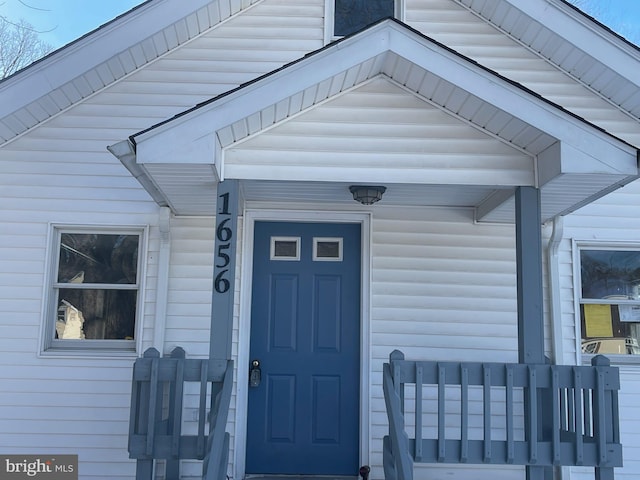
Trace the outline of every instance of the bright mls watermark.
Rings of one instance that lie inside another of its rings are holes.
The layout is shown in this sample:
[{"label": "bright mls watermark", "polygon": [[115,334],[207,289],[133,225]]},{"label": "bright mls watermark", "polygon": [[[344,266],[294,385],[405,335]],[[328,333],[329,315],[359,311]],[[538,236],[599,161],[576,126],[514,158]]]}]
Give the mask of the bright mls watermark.
[{"label": "bright mls watermark", "polygon": [[78,480],[78,455],[0,455],[0,480],[19,480],[40,479],[44,478],[50,480]]}]

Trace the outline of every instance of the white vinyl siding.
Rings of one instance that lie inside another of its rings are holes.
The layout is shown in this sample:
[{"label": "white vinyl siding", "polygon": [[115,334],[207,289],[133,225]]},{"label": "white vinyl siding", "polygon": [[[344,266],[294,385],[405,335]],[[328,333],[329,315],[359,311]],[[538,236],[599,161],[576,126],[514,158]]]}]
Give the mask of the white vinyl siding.
[{"label": "white vinyl siding", "polygon": [[240,15],[232,18],[185,44],[88,99],[71,114],[64,115],[65,127],[71,126],[83,128],[89,116],[89,127],[107,125],[121,129],[118,140],[148,127],[286,64],[323,45],[323,0],[300,0],[295,6],[276,0],[268,0],[259,3]]},{"label": "white vinyl siding", "polygon": [[[391,208],[380,205],[374,208],[372,240],[372,301],[371,320],[372,354],[372,445],[371,465],[373,478],[382,478],[382,437],[388,433],[388,425],[382,393],[382,365],[394,349],[401,349],[408,359],[471,361],[517,362],[517,315],[516,292],[515,233],[513,225],[474,225],[471,209],[419,208]],[[416,466],[416,478],[439,478],[478,479],[478,466],[449,468],[437,466]],[[513,479],[521,475],[522,467],[487,468],[486,478]]]},{"label": "white vinyl siding", "polygon": [[[301,1],[295,9],[279,1],[267,1],[254,8],[247,17],[237,17],[159,59],[139,73],[133,73],[2,147],[0,187],[3,201],[0,217],[0,299],[2,312],[0,344],[0,382],[4,387],[0,400],[0,448],[5,453],[64,453],[80,455],[80,479],[134,478],[135,462],[128,458],[127,447],[132,358],[91,359],[38,358],[47,260],[47,234],[50,223],[85,225],[149,225],[141,351],[151,346],[154,335],[158,251],[159,247],[158,206],[119,162],[105,148],[155,123],[323,46],[323,0]],[[213,223],[210,226],[211,244],[204,240],[197,247],[205,257],[181,271],[196,275],[196,282],[170,283],[166,346],[183,344],[189,356],[208,354],[211,270],[205,266],[212,258]],[[180,278],[181,246],[178,226],[171,277]],[[178,322],[193,314],[192,337],[180,332]],[[252,42],[241,38],[253,31],[263,37]],[[200,466],[185,465],[186,472],[196,472]],[[219,68],[229,69],[229,74],[219,75]],[[288,39],[276,40],[286,30]],[[204,279],[197,285],[197,275]]]},{"label": "white vinyl siding", "polygon": [[[213,258],[215,235],[215,217],[174,217],[171,221],[171,256],[167,302],[167,313],[165,335],[164,352],[168,353],[178,346],[184,347],[188,358],[207,358],[209,354],[213,276]],[[236,391],[235,386],[232,394],[227,431],[231,433],[229,472],[233,472],[234,447]],[[186,428],[197,429],[194,413],[197,409],[197,395],[186,398],[184,414]],[[182,475],[197,477],[201,474],[201,461],[182,461]],[[236,259],[235,300],[236,305],[235,312],[238,313],[241,263],[240,247]],[[235,315],[232,336],[233,346],[232,355],[237,356],[238,326],[238,319]],[[238,218],[237,239],[242,238],[242,218]],[[239,365],[235,363],[234,384],[237,380],[237,369]]]},{"label": "white vinyl siding", "polygon": [[211,320],[211,306],[215,221],[214,217],[198,217],[194,218],[176,217],[171,220],[171,255],[169,289],[167,299],[167,315],[165,335],[165,351],[170,351],[177,346],[182,346],[190,357],[203,358],[209,355],[209,332]]},{"label": "white vinyl siding", "polygon": [[225,173],[234,178],[256,178],[272,180],[287,179],[367,183],[386,182],[439,184],[484,184],[525,185],[534,183],[534,168],[531,156],[447,113],[380,76],[311,110],[307,111],[264,132],[239,143],[225,151]]},{"label": "white vinyl siding", "polygon": [[[0,449],[7,454],[44,453],[76,454],[80,456],[80,477],[84,479],[131,478],[135,467],[126,453],[133,353],[124,358],[94,358],[90,355],[80,358],[38,358],[44,310],[43,297],[46,287],[47,256],[49,224],[112,225],[132,224],[151,225],[143,302],[146,324],[152,325],[156,269],[155,261],[158,245],[157,208],[121,165],[104,153],[73,153],[73,140],[65,145],[58,141],[50,150],[26,151],[28,143],[26,136],[1,151],[0,190],[3,196],[3,207],[0,211],[0,300],[2,315],[0,330],[0,381],[2,388],[0,399]],[[152,337],[143,334],[143,343]]]},{"label": "white vinyl siding", "polygon": [[[88,480],[134,478],[135,464],[126,454],[132,358],[38,358],[47,265],[47,236],[51,224],[149,225],[141,351],[153,344],[157,290],[159,244],[158,207],[125,168],[105,148],[171,116],[281,66],[323,46],[325,0],[264,0],[248,11],[191,40],[72,107],[69,98],[60,98],[65,111],[5,145],[0,153],[2,207],[0,211],[0,352],[0,450],[5,453],[64,453],[80,455],[80,478]],[[471,209],[391,208],[381,204],[373,207],[371,338],[371,448],[372,478],[382,478],[381,437],[388,432],[381,386],[382,364],[394,348],[401,348],[409,358],[517,361],[515,254],[513,226],[474,225]],[[402,152],[441,145],[464,138],[465,153],[483,155],[494,167],[481,169],[486,176],[499,171],[520,180],[531,175],[529,157],[418,100],[399,87],[373,82],[265,133],[254,145],[248,140],[229,156],[230,163],[251,160],[256,168],[268,156],[281,160],[302,153],[298,137],[316,146],[329,136],[343,135],[321,159],[328,162],[350,145],[361,149],[349,157],[361,166],[374,166],[387,174],[400,166],[410,172],[417,168]],[[407,1],[406,19],[411,26],[525,85],[635,144],[640,144],[637,124],[589,91],[459,5],[450,0]],[[164,350],[182,345],[190,357],[207,356],[210,321],[214,227],[213,217],[171,219],[171,260]],[[575,362],[576,344],[571,238],[640,241],[639,185],[635,183],[567,217],[560,258],[564,361]],[[640,469],[640,426],[636,408],[640,387],[640,368],[623,366],[621,404],[625,467],[615,473],[622,479],[633,479]],[[378,117],[396,103],[401,118],[413,119],[405,124],[389,121],[375,126],[378,132],[392,129],[399,141],[387,142],[377,165],[369,165],[357,156],[367,152],[373,126],[358,119],[371,114],[365,103],[376,104]],[[479,467],[453,469],[420,467],[416,478],[476,479]],[[522,467],[499,467],[481,475],[491,479],[522,478]],[[410,130],[424,136],[420,145],[400,139]],[[188,461],[184,474],[197,475],[200,464]],[[366,141],[353,143],[364,126],[370,130]],[[233,397],[229,431],[234,435],[235,401]],[[583,468],[572,480],[592,479]],[[237,353],[237,320],[233,332],[233,355]],[[454,159],[469,168],[467,156]],[[259,157],[250,147],[265,149]]]},{"label": "white vinyl siding", "polygon": [[[640,183],[636,181],[614,192],[566,217],[564,223],[564,239],[560,253],[560,266],[564,278],[574,271],[573,260],[572,241],[595,242],[599,244],[640,244],[640,217],[637,212],[640,207]],[[640,423],[637,413],[637,400],[640,393],[640,364],[620,365],[621,379],[620,404],[621,430],[621,442],[623,446],[624,467],[616,470],[616,478],[622,480],[636,479],[640,468]],[[574,301],[574,293],[572,288],[570,296],[563,293],[563,307],[562,311],[563,329],[568,340],[570,332],[574,341],[573,351],[575,356],[565,355],[565,359],[571,362],[576,361],[575,350],[575,339],[578,334],[576,324],[579,320],[579,312],[576,312],[577,305]],[[587,480],[593,477],[592,470],[576,468],[572,480]],[[579,285],[576,278],[575,289]]]},{"label": "white vinyl siding", "polygon": [[406,0],[406,22],[424,34],[440,42],[487,67],[531,89],[549,100],[558,104],[578,115],[635,145],[640,145],[640,132],[637,126],[637,120],[624,113],[586,87],[580,84],[569,75],[561,71],[554,65],[474,14],[464,7],[451,0]]}]

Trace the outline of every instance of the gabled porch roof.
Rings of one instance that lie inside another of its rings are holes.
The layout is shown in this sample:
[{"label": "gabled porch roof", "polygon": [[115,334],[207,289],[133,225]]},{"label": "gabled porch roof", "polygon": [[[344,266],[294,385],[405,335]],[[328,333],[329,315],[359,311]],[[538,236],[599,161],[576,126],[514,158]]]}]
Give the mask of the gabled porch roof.
[{"label": "gabled porch roof", "polygon": [[[379,76],[383,76],[429,105],[433,106],[521,153],[531,158],[531,178],[523,184],[542,188],[542,220],[569,212],[636,178],[638,174],[636,149],[536,94],[390,18],[356,34],[333,43],[286,66],[137,134],[110,148],[161,204],[170,205],[177,214],[211,214],[215,209],[215,182],[226,177],[225,152],[242,142]],[[513,182],[475,182],[463,179],[426,181],[408,173],[394,176],[396,186],[411,186],[416,195],[407,195],[407,188],[390,189],[385,202],[424,206],[430,189],[434,188],[446,198],[458,198],[456,192],[472,187],[474,195],[462,196],[470,204],[451,203],[460,206],[475,207],[477,220],[508,221],[513,220]],[[327,196],[326,191],[337,188],[335,183],[314,182],[312,178],[284,178],[269,178],[279,182],[276,194],[290,191],[292,200],[303,181],[308,200],[337,202],[341,198]],[[236,172],[231,177],[248,181],[244,193],[247,200],[275,200],[263,189],[250,189],[257,177]],[[361,176],[356,172],[342,179],[345,185],[360,182]],[[387,184],[388,177],[383,173],[369,180]],[[404,194],[393,196],[393,189]],[[341,200],[350,201],[347,194]]]}]

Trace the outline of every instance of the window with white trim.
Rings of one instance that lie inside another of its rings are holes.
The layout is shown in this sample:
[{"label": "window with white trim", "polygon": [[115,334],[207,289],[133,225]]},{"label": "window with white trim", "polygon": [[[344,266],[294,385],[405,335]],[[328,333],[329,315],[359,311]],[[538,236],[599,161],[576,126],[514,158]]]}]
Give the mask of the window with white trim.
[{"label": "window with white trim", "polygon": [[78,349],[135,350],[136,324],[139,313],[142,239],[143,229],[98,229],[55,227],[48,308],[46,314],[44,346],[45,350],[51,349],[74,350]]},{"label": "window with white trim", "polygon": [[388,17],[394,17],[395,11],[395,0],[335,0],[334,7],[334,20],[333,33],[335,37],[347,36],[358,31],[371,24]]},{"label": "window with white trim", "polygon": [[580,300],[581,344],[582,352],[586,354],[625,355],[640,355],[640,248],[612,248],[608,246],[585,246],[579,246],[580,278],[579,296]]}]

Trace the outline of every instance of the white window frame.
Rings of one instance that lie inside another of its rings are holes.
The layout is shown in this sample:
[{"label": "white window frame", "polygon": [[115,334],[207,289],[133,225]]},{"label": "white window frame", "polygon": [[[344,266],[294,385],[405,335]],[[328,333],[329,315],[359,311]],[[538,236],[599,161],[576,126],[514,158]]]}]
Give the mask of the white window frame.
[{"label": "white window frame", "polygon": [[[324,44],[326,45],[342,37],[334,36],[334,29],[335,0],[325,0],[324,32]],[[405,0],[395,0],[394,13],[395,18],[405,23]]]},{"label": "white window frame", "polygon": [[[618,305],[622,304],[629,305],[640,305],[640,300],[598,299],[593,299],[583,302],[582,293],[581,256],[580,254],[582,250],[625,251],[636,251],[640,252],[640,242],[595,241],[581,240],[573,240],[573,255],[574,301],[574,318],[576,337],[575,341],[576,347],[576,355],[578,363],[590,364],[591,360],[596,354],[592,354],[582,353],[582,322],[580,310],[582,304]],[[623,364],[640,365],[640,355],[624,354],[612,354],[608,353],[604,355],[610,359],[612,363],[619,364]]]},{"label": "white window frame", "polygon": [[[312,254],[312,260],[316,262],[343,262],[343,237],[313,237]],[[338,249],[339,253],[337,257],[321,257],[317,255],[318,247],[318,243],[322,242],[334,242],[338,244]]]},{"label": "white window frame", "polygon": [[[86,356],[90,357],[103,356],[136,356],[142,346],[142,320],[144,316],[144,287],[146,275],[146,260],[148,245],[148,226],[136,225],[86,225],[64,224],[50,224],[48,241],[47,264],[43,297],[40,342],[40,356]],[[61,238],[63,233],[121,235],[139,235],[139,248],[137,262],[137,282],[133,285],[128,285],[127,289],[136,290],[136,307],[134,340],[72,340],[56,339],[54,334],[58,308],[56,290],[60,287],[57,281]]]}]

